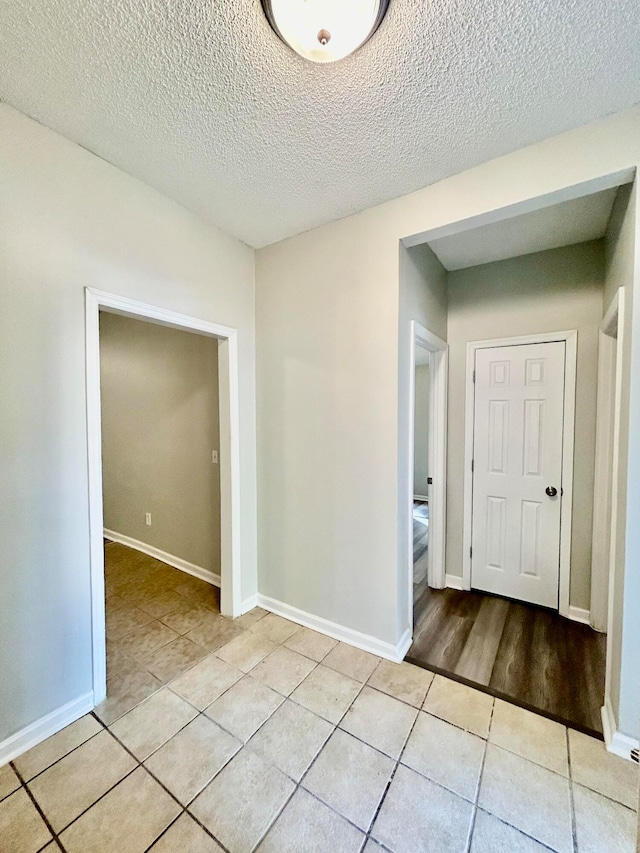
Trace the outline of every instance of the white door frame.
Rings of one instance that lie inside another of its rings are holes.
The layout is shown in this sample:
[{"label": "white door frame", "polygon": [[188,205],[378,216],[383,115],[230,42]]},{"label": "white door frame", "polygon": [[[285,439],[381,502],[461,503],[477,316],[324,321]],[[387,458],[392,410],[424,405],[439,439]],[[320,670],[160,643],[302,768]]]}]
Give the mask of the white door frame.
[{"label": "white door frame", "polygon": [[618,510],[618,487],[620,418],[622,374],[625,296],[624,288],[620,288],[614,296],[600,326],[599,334],[597,403],[596,444],[595,462],[590,614],[592,627],[601,632],[608,632],[609,612],[609,589],[613,587],[613,574],[616,557],[615,529]]},{"label": "white door frame", "polygon": [[92,612],[92,648],[94,705],[99,704],[106,696],[106,648],[104,582],[102,469],[99,312],[103,310],[177,329],[182,329],[218,339],[219,375],[221,527],[221,612],[234,618],[241,613],[240,513],[239,390],[237,330],[91,288],[85,289],[86,330],[86,379],[90,550],[90,573]]},{"label": "white door frame", "polygon": [[410,330],[409,425],[408,483],[407,508],[409,522],[408,551],[409,626],[412,632],[413,620],[413,539],[414,457],[415,383],[415,358],[418,345],[430,352],[429,415],[429,471],[433,481],[430,491],[429,511],[428,583],[431,588],[443,588],[445,584],[446,508],[447,401],[448,389],[448,344],[412,319]]},{"label": "white door frame", "polygon": [[462,589],[471,590],[471,563],[473,480],[472,464],[473,456],[475,395],[474,372],[476,350],[483,348],[555,342],[562,341],[566,342],[563,440],[562,483],[563,490],[561,515],[559,585],[559,613],[568,618],[580,618],[580,613],[571,610],[569,602],[573,483],[575,410],[575,400],[577,357],[577,330],[556,332],[471,342],[467,344],[465,418],[464,498]]}]

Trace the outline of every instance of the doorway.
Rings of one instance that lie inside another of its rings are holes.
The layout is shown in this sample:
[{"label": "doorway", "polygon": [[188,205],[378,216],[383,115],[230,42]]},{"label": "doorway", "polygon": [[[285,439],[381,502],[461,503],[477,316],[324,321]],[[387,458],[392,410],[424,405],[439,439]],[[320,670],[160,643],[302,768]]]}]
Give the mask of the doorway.
[{"label": "doorway", "polygon": [[415,632],[408,660],[483,688],[488,692],[601,736],[600,710],[604,693],[606,637],[590,628],[588,611],[591,558],[591,513],[596,413],[597,335],[602,316],[604,244],[596,241],[550,249],[447,272],[447,342],[450,352],[447,556],[445,588],[429,587],[427,607]]},{"label": "doorway", "polygon": [[429,587],[440,589],[445,586],[446,494],[448,356],[447,343],[413,320],[411,324],[410,425],[409,445],[412,449],[410,466],[407,508],[410,519],[409,576],[409,619],[412,626],[417,624],[425,608]]},{"label": "doorway", "polygon": [[239,430],[237,330],[88,288],[85,291],[86,328],[87,433],[89,464],[90,557],[91,567],[93,686],[95,705],[100,704],[106,697],[105,569],[103,539],[104,525],[103,504],[99,317],[101,310],[218,339],[220,507],[220,562],[221,592],[220,607],[222,614],[233,617],[240,615],[241,606],[239,490],[239,461],[238,436]]},{"label": "doorway", "polygon": [[429,547],[429,492],[432,482],[432,478],[429,472],[429,425],[430,352],[421,346],[416,344],[415,364],[414,445],[414,467],[413,546],[413,592],[414,628],[424,607],[424,598],[427,593]]}]

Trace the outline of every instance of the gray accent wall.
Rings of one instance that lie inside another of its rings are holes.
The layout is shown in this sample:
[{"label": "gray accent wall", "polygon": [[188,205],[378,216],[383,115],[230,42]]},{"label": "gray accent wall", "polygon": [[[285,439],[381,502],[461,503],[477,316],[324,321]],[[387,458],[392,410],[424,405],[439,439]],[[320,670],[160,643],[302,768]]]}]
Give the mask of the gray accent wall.
[{"label": "gray accent wall", "polygon": [[[215,574],[220,575],[220,466],[212,462],[212,450],[219,451],[218,341],[213,338],[101,311],[100,335],[104,524],[107,529],[154,547]],[[144,515],[151,512],[151,526],[147,526]]]}]

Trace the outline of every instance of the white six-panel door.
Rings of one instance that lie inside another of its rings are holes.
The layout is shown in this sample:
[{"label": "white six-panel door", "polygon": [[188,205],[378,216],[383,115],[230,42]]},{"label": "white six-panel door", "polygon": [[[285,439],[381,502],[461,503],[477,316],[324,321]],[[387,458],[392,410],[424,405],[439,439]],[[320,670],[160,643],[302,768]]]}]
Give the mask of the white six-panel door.
[{"label": "white six-panel door", "polygon": [[565,363],[565,341],[486,348],[476,350],[475,377],[471,588],[558,609],[559,581]]}]

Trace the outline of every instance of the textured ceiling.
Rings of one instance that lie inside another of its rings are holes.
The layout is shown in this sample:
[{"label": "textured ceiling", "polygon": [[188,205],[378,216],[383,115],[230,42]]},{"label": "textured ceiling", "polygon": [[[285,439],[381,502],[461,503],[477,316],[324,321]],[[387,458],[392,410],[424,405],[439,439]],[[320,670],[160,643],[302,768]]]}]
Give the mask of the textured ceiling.
[{"label": "textured ceiling", "polygon": [[510,218],[430,241],[429,245],[445,268],[449,270],[456,270],[496,261],[601,238],[605,235],[618,188],[609,189],[546,207],[534,212]]},{"label": "textured ceiling", "polygon": [[338,63],[320,66],[303,61],[278,40],[265,21],[259,0],[4,0],[0,5],[0,98],[156,188],[248,244],[258,247],[404,194],[486,160],[640,102],[640,3],[628,0],[393,0],[379,32],[357,53]]}]

